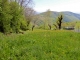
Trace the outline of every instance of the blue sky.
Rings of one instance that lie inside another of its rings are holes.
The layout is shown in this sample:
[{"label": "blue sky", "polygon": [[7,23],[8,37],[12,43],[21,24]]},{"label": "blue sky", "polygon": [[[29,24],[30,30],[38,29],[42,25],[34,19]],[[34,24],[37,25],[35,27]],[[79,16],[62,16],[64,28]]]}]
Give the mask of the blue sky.
[{"label": "blue sky", "polygon": [[69,11],[77,13],[80,13],[80,0],[34,0],[35,5],[34,10],[36,10],[38,12],[43,12],[48,10],[49,9],[52,11],[59,11],[57,12],[64,11]]}]

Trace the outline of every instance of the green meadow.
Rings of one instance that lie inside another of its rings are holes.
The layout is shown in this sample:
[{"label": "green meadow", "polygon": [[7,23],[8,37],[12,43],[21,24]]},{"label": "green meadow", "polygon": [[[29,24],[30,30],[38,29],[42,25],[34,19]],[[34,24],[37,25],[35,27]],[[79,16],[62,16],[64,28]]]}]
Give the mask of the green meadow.
[{"label": "green meadow", "polygon": [[52,31],[48,30],[35,30],[33,31],[27,31],[23,33],[25,34],[17,34],[13,33],[11,34],[5,35],[1,33],[0,34],[0,60],[80,60],[80,33],[74,32],[74,31],[58,30],[50,30]]}]

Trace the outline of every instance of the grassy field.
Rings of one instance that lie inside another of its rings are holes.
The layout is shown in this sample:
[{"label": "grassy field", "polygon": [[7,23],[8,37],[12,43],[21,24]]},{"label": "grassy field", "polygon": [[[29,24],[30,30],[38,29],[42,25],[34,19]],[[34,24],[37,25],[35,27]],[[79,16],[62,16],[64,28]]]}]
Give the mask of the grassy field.
[{"label": "grassy field", "polygon": [[32,32],[33,31],[28,31],[23,34],[15,34],[7,35],[7,36],[1,33],[0,34],[0,60],[80,60],[80,33],[78,33],[71,31],[62,31],[64,30],[60,31],[56,30],[55,31],[43,30],[35,30]]}]

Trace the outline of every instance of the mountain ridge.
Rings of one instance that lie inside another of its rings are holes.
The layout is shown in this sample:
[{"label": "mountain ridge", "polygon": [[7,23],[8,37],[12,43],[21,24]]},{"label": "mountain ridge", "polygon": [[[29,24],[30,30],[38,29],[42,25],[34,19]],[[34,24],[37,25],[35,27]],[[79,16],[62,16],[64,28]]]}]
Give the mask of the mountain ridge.
[{"label": "mountain ridge", "polygon": [[[63,21],[66,22],[79,21],[80,21],[80,14],[68,11],[56,12],[58,11],[51,11],[51,18],[55,20],[56,20],[60,13],[63,15]],[[41,13],[39,14],[44,16],[45,12],[43,12]]]}]

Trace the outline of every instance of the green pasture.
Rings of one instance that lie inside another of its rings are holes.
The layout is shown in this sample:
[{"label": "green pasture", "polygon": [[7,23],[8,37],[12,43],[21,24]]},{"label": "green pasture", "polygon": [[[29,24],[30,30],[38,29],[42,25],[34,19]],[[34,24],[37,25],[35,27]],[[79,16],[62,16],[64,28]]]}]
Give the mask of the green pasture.
[{"label": "green pasture", "polygon": [[0,34],[0,60],[80,60],[80,33],[77,33],[73,31],[59,30],[51,30],[53,31],[47,30],[35,30],[33,31],[27,31],[23,33],[25,34],[14,34],[16,33],[12,34],[5,35],[1,33]]}]

